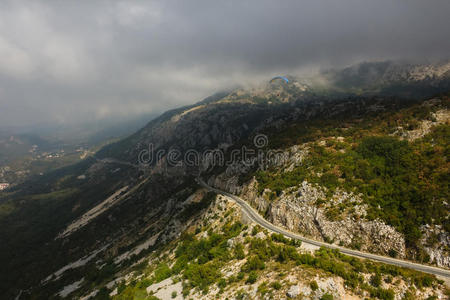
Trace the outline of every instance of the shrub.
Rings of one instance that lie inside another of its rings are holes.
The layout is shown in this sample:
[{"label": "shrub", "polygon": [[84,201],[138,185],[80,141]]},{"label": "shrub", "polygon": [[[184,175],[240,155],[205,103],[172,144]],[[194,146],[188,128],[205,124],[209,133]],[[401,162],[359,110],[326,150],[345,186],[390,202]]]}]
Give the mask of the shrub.
[{"label": "shrub", "polygon": [[388,253],[389,256],[395,258],[396,258],[398,254],[396,250],[394,249],[390,249]]},{"label": "shrub", "polygon": [[383,280],[387,283],[392,283],[393,279],[393,277],[389,275]]},{"label": "shrub", "polygon": [[245,293],[242,289],[238,291],[236,297],[237,300],[241,300],[249,298],[248,297],[248,295],[249,294]]},{"label": "shrub", "polygon": [[283,243],[287,244],[289,243],[289,239],[288,239],[281,234],[277,233],[273,233],[271,236],[271,239],[274,241]]},{"label": "shrub", "polygon": [[254,271],[250,272],[250,273],[246,281],[247,284],[252,284],[256,282],[257,280],[257,273]]},{"label": "shrub", "polygon": [[243,267],[243,271],[245,272],[257,270],[261,270],[265,268],[265,263],[257,256],[253,256],[249,258]]},{"label": "shrub", "polygon": [[222,231],[223,232],[225,236],[229,238],[234,237],[240,234],[242,230],[243,226],[244,225],[240,222],[237,222],[233,223],[229,222],[223,226]]},{"label": "shrub", "polygon": [[172,273],[175,274],[180,274],[180,273],[186,266],[188,262],[188,257],[184,255],[185,256],[180,256],[176,261],[172,268]]},{"label": "shrub", "polygon": [[375,297],[384,300],[393,300],[395,295],[395,294],[392,290],[388,289],[388,290],[380,288],[376,288],[378,289],[373,289],[370,291],[370,295],[373,297]]},{"label": "shrub", "polygon": [[280,283],[281,282],[276,281],[272,283],[271,286],[272,288],[276,290],[280,290],[282,286]]},{"label": "shrub", "polygon": [[245,276],[245,273],[241,271],[241,272],[238,273],[237,278],[238,280],[242,280]]},{"label": "shrub", "polygon": [[290,241],[290,245],[291,245],[295,247],[300,247],[302,245],[302,241],[294,239],[291,239]]},{"label": "shrub", "polygon": [[234,248],[234,257],[239,260],[241,260],[245,258],[244,248],[242,244],[238,243],[240,244],[236,244]]},{"label": "shrub", "polygon": [[319,287],[316,281],[314,280],[310,282],[310,286],[313,291],[316,291]]},{"label": "shrub", "polygon": [[227,282],[224,278],[220,278],[222,279],[219,279],[218,284],[217,282],[218,287],[222,289],[226,287],[227,283]]},{"label": "shrub", "polygon": [[267,282],[264,282],[260,284],[257,289],[258,293],[259,293],[263,296],[269,292],[269,290],[267,286]]},{"label": "shrub", "polygon": [[204,291],[208,290],[208,286],[215,282],[220,276],[218,269],[219,266],[210,262],[202,265],[196,264],[191,264],[187,266],[184,273],[184,277],[189,280],[190,284],[193,286],[198,287]]},{"label": "shrub", "polygon": [[431,287],[433,283],[434,279],[435,278],[431,275],[427,274],[419,274],[421,275],[417,275],[414,277],[414,281],[415,285],[419,288],[426,287]]},{"label": "shrub", "polygon": [[253,227],[252,231],[251,235],[252,233],[252,236],[254,236],[259,232],[261,231],[261,227],[258,225],[257,225]]},{"label": "shrub", "polygon": [[158,265],[154,273],[155,281],[158,282],[159,282],[170,277],[172,273],[171,269],[170,269],[166,263],[162,263]]},{"label": "shrub", "polygon": [[381,284],[381,275],[378,273],[377,273],[371,277],[370,281],[371,285],[375,287],[379,287]]},{"label": "shrub", "polygon": [[333,295],[327,293],[323,295],[320,299],[321,300],[332,300],[334,299]]}]

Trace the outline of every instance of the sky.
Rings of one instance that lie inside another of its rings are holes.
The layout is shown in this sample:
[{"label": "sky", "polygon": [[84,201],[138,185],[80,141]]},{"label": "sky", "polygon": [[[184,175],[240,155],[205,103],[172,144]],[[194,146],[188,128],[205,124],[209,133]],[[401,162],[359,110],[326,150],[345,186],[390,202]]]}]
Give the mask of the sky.
[{"label": "sky", "polygon": [[251,84],[268,80],[275,75],[308,73],[319,69],[344,66],[359,62],[392,59],[446,59],[450,53],[450,0],[376,0],[310,0],[238,0],[216,1],[211,0],[111,1],[94,0],[90,1],[17,1],[1,0],[0,5],[0,127],[15,126],[34,126],[38,124],[67,124],[136,116],[144,113],[158,112],[199,101],[215,92],[238,85]]}]

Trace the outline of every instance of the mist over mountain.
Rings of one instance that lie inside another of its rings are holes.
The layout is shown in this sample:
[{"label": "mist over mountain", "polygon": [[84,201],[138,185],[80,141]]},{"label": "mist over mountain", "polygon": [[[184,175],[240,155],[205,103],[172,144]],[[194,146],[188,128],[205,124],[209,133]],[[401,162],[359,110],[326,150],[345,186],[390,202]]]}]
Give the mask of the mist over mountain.
[{"label": "mist over mountain", "polygon": [[374,1],[345,0],[294,1],[247,0],[141,1],[7,1],[0,1],[0,300],[80,299],[84,300],[255,299],[336,299],[425,300],[450,298],[450,143],[450,2],[446,0]]},{"label": "mist over mountain", "polygon": [[[314,245],[271,233],[265,222],[327,245],[339,246],[344,253],[353,249],[400,261],[411,260],[426,266],[436,266],[441,279],[449,267],[448,254],[449,221],[446,184],[448,178],[449,64],[408,64],[390,61],[361,64],[302,77],[289,75],[216,94],[196,103],[165,112],[126,138],[105,146],[79,162],[18,183],[0,193],[0,238],[8,242],[0,247],[0,261],[6,271],[0,279],[2,293],[8,297],[47,299],[52,297],[61,298],[127,299],[131,297],[156,297],[163,299],[179,296],[201,298],[223,295],[239,298],[242,293],[250,297],[296,295],[296,289],[315,281],[322,289],[305,288],[304,292],[318,296],[328,294],[338,297],[372,295],[381,299],[392,299],[396,293],[405,293],[400,286],[389,282],[382,286],[369,278],[395,278],[410,290],[421,287],[414,295],[420,298],[447,293],[445,285],[434,276],[394,266],[351,258],[324,248],[314,252]],[[279,280],[270,272],[293,265],[301,266],[288,272],[297,279],[294,285],[281,276]],[[240,196],[251,208],[240,207],[229,195]],[[250,218],[245,209],[253,209],[262,221]],[[276,287],[258,280],[258,276],[278,282]],[[273,150],[283,154],[281,161],[270,158]],[[250,149],[259,156],[243,156],[243,149]],[[305,266],[313,271],[304,278]],[[266,286],[268,291],[261,292],[259,286]]]},{"label": "mist over mountain", "polygon": [[8,0],[1,2],[0,10],[0,126],[34,125],[43,123],[68,124],[157,112],[188,104],[217,92],[238,85],[257,84],[279,74],[299,75],[333,67],[340,68],[364,61],[405,60],[427,64],[448,58],[449,43],[447,36],[449,3],[445,0],[433,0],[432,4],[417,0],[405,2],[384,0],[367,3],[353,0],[300,2],[289,0],[282,4],[271,1],[230,1],[219,3],[201,0],[192,5],[181,1],[125,1],[97,1],[89,3],[66,3],[39,1],[28,3]]}]

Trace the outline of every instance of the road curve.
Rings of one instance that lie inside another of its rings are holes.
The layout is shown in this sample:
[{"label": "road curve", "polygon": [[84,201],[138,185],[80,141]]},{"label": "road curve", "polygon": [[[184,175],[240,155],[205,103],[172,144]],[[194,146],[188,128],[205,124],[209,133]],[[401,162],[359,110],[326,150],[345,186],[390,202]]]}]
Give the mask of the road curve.
[{"label": "road curve", "polygon": [[296,239],[308,244],[314,245],[320,247],[324,247],[332,249],[336,249],[345,254],[361,258],[368,259],[384,263],[398,266],[412,269],[423,272],[428,273],[447,278],[450,278],[450,270],[440,268],[411,262],[403,260],[359,251],[346,248],[332,244],[321,242],[306,238],[276,226],[266,220],[244,200],[234,195],[207,185],[204,181],[198,178],[197,181],[203,187],[218,194],[221,194],[234,200],[254,222],[267,229],[273,232],[279,233],[290,238]]}]

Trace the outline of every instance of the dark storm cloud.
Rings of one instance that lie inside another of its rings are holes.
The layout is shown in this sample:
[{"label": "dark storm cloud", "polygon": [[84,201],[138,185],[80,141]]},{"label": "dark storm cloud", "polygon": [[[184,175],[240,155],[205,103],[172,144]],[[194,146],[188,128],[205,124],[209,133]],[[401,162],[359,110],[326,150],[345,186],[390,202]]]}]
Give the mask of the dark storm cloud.
[{"label": "dark storm cloud", "polygon": [[340,66],[363,60],[401,59],[444,59],[450,52],[450,30],[450,1],[368,1],[356,0],[326,1],[266,1],[262,0],[218,1],[1,1],[0,6],[0,126],[50,122],[72,122],[165,109],[199,100],[213,92],[233,85],[257,82],[277,74],[296,73],[321,67]]}]

